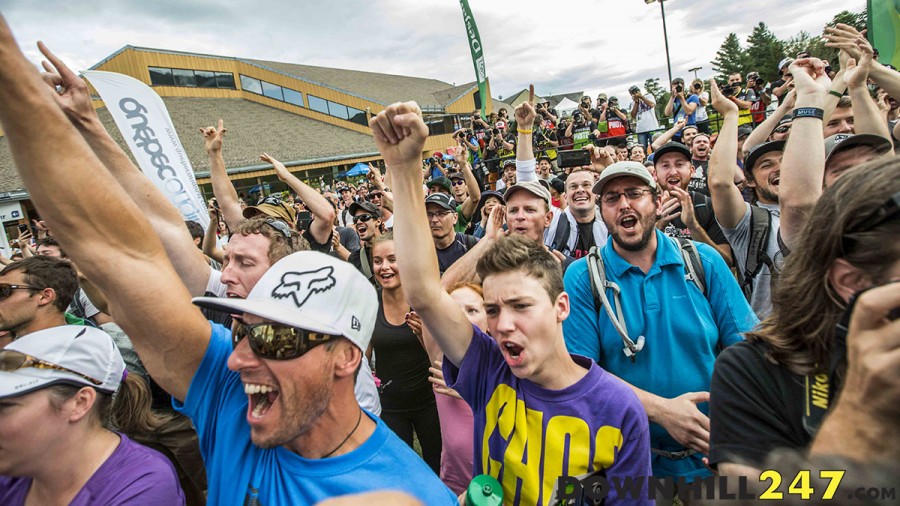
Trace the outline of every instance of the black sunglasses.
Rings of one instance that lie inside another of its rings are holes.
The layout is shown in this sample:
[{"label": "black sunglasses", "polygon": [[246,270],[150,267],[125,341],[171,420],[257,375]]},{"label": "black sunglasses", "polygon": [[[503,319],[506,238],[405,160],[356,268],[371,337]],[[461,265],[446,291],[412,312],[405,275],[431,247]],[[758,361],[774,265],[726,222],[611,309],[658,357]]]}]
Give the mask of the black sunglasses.
[{"label": "black sunglasses", "polygon": [[0,300],[5,299],[12,295],[13,290],[17,289],[38,290],[43,290],[40,288],[24,285],[16,285],[4,283],[0,283]]},{"label": "black sunglasses", "polygon": [[353,219],[354,223],[361,222],[367,222],[375,218],[376,217],[371,214],[366,213],[364,214],[360,214],[353,217]]},{"label": "black sunglasses", "polygon": [[311,332],[306,330],[286,325],[269,323],[249,325],[243,323],[235,318],[232,333],[232,344],[235,349],[245,337],[249,338],[248,342],[253,353],[261,358],[272,360],[288,360],[301,357],[315,347],[337,337],[327,334]]},{"label": "black sunglasses", "polygon": [[851,251],[856,246],[857,240],[850,236],[857,234],[868,232],[889,221],[900,217],[900,192],[896,192],[884,202],[884,203],[864,218],[859,221],[856,225],[849,227],[842,237],[842,248],[845,255]]}]

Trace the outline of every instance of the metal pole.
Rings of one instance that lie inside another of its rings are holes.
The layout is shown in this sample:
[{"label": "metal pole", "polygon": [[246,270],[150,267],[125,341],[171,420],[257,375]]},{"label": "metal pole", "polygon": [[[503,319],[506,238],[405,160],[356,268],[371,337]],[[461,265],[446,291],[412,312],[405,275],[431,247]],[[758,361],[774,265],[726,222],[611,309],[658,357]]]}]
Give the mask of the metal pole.
[{"label": "metal pole", "polygon": [[671,69],[667,33],[666,23],[665,19],[664,2],[666,0],[659,0],[661,8],[663,26],[667,65],[669,81],[669,87],[671,87],[673,79]]}]

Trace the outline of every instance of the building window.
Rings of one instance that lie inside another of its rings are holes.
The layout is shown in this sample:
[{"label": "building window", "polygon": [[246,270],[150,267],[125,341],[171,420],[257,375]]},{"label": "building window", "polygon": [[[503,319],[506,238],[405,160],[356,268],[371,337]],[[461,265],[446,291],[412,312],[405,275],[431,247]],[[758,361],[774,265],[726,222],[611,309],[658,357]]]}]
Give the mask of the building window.
[{"label": "building window", "polygon": [[365,126],[368,126],[368,120],[364,111],[359,110],[348,106],[349,121]]},{"label": "building window", "polygon": [[343,119],[347,120],[349,119],[348,110],[347,106],[333,102],[329,101],[328,102],[329,113],[333,116]]},{"label": "building window", "polygon": [[172,69],[166,68],[149,67],[150,80],[152,85],[167,85],[171,86],[174,85],[174,79],[172,73]]},{"label": "building window", "polygon": [[309,108],[320,113],[329,114],[328,105],[328,101],[312,95],[308,94]]},{"label": "building window", "polygon": [[269,83],[265,81],[261,81],[262,85],[262,91],[264,96],[275,99],[280,101],[284,101],[282,90],[280,86]]},{"label": "building window", "polygon": [[287,88],[283,88],[284,100],[285,102],[302,107],[306,107],[305,106],[302,95],[300,92]]},{"label": "building window", "polygon": [[148,67],[151,85],[196,87],[209,88],[218,88],[235,89],[233,74],[225,72],[219,72],[200,70],[163,68],[155,67]]},{"label": "building window", "polygon": [[176,86],[184,86],[195,87],[197,86],[196,81],[193,70],[177,69],[173,69],[173,73]]},{"label": "building window", "polygon": [[241,86],[243,90],[258,94],[262,94],[262,90],[261,81],[257,79],[251,78],[244,75],[240,75]]}]

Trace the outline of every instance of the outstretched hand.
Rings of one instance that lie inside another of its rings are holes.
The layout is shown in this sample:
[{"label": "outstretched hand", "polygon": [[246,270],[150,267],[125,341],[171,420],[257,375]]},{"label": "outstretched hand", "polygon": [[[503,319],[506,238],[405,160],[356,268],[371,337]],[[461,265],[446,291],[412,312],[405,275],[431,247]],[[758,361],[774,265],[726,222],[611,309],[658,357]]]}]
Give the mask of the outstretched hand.
[{"label": "outstretched hand", "polygon": [[817,58],[806,58],[793,61],[789,68],[794,80],[797,98],[819,95],[823,97],[828,93],[831,87],[831,81],[826,72],[824,62]]},{"label": "outstretched hand", "polygon": [[530,129],[534,122],[536,115],[534,107],[530,102],[523,102],[515,108],[514,114],[518,128]]},{"label": "outstretched hand", "polygon": [[403,166],[415,167],[418,172],[421,165],[422,153],[426,139],[428,135],[428,130],[422,118],[421,110],[416,102],[405,102],[390,105],[371,119],[369,123],[372,130],[376,146],[381,154],[388,168],[393,169]]},{"label": "outstretched hand", "polygon": [[595,172],[600,172],[615,162],[615,157],[607,150],[602,147],[599,147],[591,144],[586,146],[583,149],[589,150],[592,169]]},{"label": "outstretched hand", "polygon": [[73,122],[82,123],[97,116],[92,104],[86,83],[47,48],[42,42],[38,42],[38,48],[47,59],[41,63],[45,72],[41,73],[43,81],[56,91],[53,96],[59,106]]},{"label": "outstretched hand", "polygon": [[716,111],[723,116],[729,113],[737,114],[739,110],[737,105],[722,94],[715,79],[710,79],[709,83],[711,100],[710,101]]},{"label": "outstretched hand", "polygon": [[861,87],[866,86],[868,77],[874,58],[874,50],[867,40],[863,37],[859,36],[851,43],[840,45],[842,51],[846,51],[845,46],[855,46],[861,55],[859,59],[852,58],[847,60],[847,67],[843,77],[848,88],[855,89]]},{"label": "outstretched hand", "polygon": [[212,126],[200,129],[201,134],[204,136],[205,144],[205,148],[208,153],[221,151],[224,137],[227,131],[224,125],[223,119],[219,119],[216,127],[212,127]]},{"label": "outstretched hand", "polygon": [[272,164],[276,173],[277,177],[283,182],[285,181],[285,176],[289,174],[289,172],[283,163],[273,157],[267,153],[260,154],[260,159],[264,161]]}]

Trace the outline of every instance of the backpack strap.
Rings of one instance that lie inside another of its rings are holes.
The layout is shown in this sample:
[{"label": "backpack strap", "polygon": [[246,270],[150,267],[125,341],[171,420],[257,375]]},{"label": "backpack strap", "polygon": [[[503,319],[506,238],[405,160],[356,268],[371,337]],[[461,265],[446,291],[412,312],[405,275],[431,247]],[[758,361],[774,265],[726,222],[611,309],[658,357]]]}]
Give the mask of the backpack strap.
[{"label": "backpack strap", "polygon": [[467,252],[471,250],[478,242],[478,238],[468,234],[463,234],[463,243],[465,247]]},{"label": "backpack strap", "polygon": [[365,277],[370,281],[373,275],[366,252],[366,248],[365,245],[361,245],[360,252],[360,262],[361,270]]},{"label": "backpack strap", "polygon": [[550,247],[553,250],[562,252],[567,245],[570,232],[570,224],[567,216],[564,211],[559,217],[556,230]]},{"label": "backpack strap", "polygon": [[685,272],[685,280],[694,284],[704,296],[706,296],[705,271],[698,251],[693,241],[685,238],[677,238],[678,245],[683,259]]},{"label": "backpack strap", "polygon": [[771,271],[773,264],[766,251],[771,224],[771,213],[767,210],[751,204],[750,231],[750,240],[748,244],[746,265],[744,271],[738,270],[740,277],[740,286],[747,300],[751,298],[753,281],[761,270],[763,265],[768,265]]},{"label": "backpack strap", "polygon": [[[623,351],[634,363],[636,354],[643,349],[645,342],[645,336],[639,336],[637,342],[633,341],[628,334],[624,314],[622,310],[619,296],[621,292],[620,288],[616,283],[608,281],[605,275],[605,268],[601,254],[597,247],[593,246],[590,250],[587,261],[591,287],[594,298],[595,310],[599,312],[598,306],[602,306],[607,313],[616,330],[621,337],[624,345]],[[606,294],[606,288],[612,289],[616,308],[615,313]]]}]

